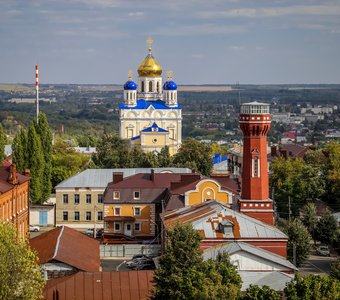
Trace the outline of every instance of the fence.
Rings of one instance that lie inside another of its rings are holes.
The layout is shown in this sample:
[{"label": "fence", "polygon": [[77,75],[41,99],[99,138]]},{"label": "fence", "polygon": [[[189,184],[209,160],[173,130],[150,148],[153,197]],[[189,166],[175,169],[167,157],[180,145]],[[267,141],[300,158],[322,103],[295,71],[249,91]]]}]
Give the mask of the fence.
[{"label": "fence", "polygon": [[100,257],[131,257],[138,254],[143,254],[149,256],[157,256],[160,254],[161,246],[159,245],[152,245],[130,244],[117,244],[115,245],[100,245]]}]

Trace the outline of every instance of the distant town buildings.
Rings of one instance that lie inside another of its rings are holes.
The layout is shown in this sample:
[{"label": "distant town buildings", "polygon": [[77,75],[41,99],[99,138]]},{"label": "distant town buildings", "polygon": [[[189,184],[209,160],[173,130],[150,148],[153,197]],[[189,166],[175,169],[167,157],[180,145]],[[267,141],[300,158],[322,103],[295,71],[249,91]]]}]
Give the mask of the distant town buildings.
[{"label": "distant town buildings", "polygon": [[132,145],[140,145],[143,150],[147,152],[159,152],[164,146],[168,146],[170,155],[176,154],[182,142],[182,117],[181,108],[177,98],[177,84],[173,81],[171,70],[167,75],[167,80],[163,85],[162,80],[162,68],[152,54],[152,40],[148,40],[149,45],[148,54],[141,63],[138,69],[138,85],[132,81],[132,72],[129,72],[128,79],[124,86],[124,102],[120,104],[120,127],[119,132],[121,138],[130,140]]}]

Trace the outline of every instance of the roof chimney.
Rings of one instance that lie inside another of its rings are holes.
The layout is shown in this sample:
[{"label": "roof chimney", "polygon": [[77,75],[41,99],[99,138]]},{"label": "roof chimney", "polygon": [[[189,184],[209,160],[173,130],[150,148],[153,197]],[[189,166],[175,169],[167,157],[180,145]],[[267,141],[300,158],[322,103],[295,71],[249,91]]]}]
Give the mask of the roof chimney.
[{"label": "roof chimney", "polygon": [[30,175],[30,169],[26,168],[24,174],[24,175],[29,177]]},{"label": "roof chimney", "polygon": [[10,167],[8,178],[7,182],[14,185],[18,183],[16,171],[16,165],[14,164],[13,163]]},{"label": "roof chimney", "polygon": [[153,181],[154,181],[155,177],[154,169],[151,169],[150,180]]},{"label": "roof chimney", "polygon": [[113,172],[113,180],[112,182],[113,184],[123,181],[123,172]]}]

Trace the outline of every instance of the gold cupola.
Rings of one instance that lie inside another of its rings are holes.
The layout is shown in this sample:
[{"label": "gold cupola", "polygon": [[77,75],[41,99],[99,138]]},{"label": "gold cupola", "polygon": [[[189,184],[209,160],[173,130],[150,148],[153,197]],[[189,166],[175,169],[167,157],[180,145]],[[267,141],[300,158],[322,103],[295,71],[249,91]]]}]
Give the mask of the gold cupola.
[{"label": "gold cupola", "polygon": [[141,77],[160,77],[162,73],[162,68],[155,58],[153,57],[152,52],[152,45],[153,41],[150,37],[147,41],[149,47],[148,48],[149,53],[148,54],[141,63],[138,68],[138,75]]}]

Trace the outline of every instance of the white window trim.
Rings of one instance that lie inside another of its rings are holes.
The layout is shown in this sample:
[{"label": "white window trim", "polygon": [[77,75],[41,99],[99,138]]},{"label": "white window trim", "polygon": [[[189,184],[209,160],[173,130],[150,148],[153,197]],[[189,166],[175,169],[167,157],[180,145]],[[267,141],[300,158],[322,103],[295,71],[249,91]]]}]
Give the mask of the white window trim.
[{"label": "white window trim", "polygon": [[[114,229],[113,227],[114,231],[115,232],[121,232],[122,230],[121,222],[114,222]],[[119,230],[116,229],[116,224],[120,225],[119,226]]]},{"label": "white window trim", "polygon": [[255,160],[253,157],[252,162],[252,177],[254,177],[259,178],[260,176],[260,160],[258,157],[257,162],[257,174],[255,177]]},{"label": "white window trim", "polygon": [[[113,209],[113,215],[116,216],[121,216],[121,207],[119,206],[114,206]],[[115,209],[118,208],[119,210],[119,214],[116,214],[116,213]]]},{"label": "white window trim", "polygon": [[[134,200],[139,200],[140,198],[140,191],[139,190],[135,190],[133,193],[135,194],[133,194]],[[139,193],[139,196],[137,197],[136,198],[135,193]]]},{"label": "white window trim", "polygon": [[[141,231],[141,222],[135,222],[134,225],[134,231],[139,232]],[[137,230],[135,226],[137,224],[139,224],[139,230]]]},{"label": "white window trim", "polygon": [[[120,198],[120,191],[113,191],[113,199],[115,200],[119,200]],[[115,193],[118,193],[118,197],[115,197]]]},{"label": "white window trim", "polygon": [[[92,215],[91,211],[90,211],[86,211],[85,214],[85,221],[94,221],[92,219]],[[87,219],[87,213],[89,212],[90,214],[90,220]]]},{"label": "white window trim", "polygon": [[[134,207],[134,216],[141,216],[141,213],[142,212],[141,207],[137,206],[138,207]],[[139,214],[136,214],[136,209],[139,208],[139,212],[141,212]]]}]

